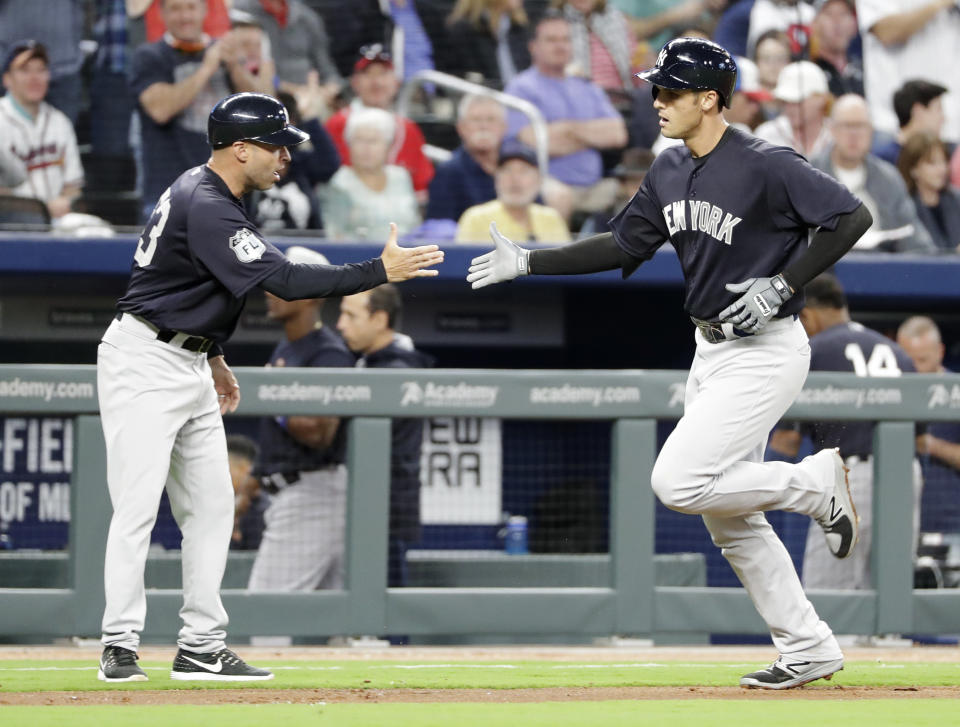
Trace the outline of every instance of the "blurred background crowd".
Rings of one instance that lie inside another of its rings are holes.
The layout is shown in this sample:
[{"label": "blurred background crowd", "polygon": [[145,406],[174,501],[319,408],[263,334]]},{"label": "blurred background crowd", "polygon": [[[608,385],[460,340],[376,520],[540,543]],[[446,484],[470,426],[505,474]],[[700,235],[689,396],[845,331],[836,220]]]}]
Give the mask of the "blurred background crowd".
[{"label": "blurred background crowd", "polygon": [[876,223],[856,248],[893,252],[955,253],[960,243],[960,152],[960,101],[954,69],[960,56],[960,10],[954,0],[360,0],[348,4],[331,0],[0,0],[0,56],[5,94],[0,101],[0,222],[5,226],[50,224],[64,231],[92,225],[100,232],[142,224],[162,192],[181,172],[207,160],[206,118],[215,101],[233,91],[255,91],[277,95],[312,141],[296,149],[282,184],[247,200],[251,214],[267,232],[310,230],[338,240],[382,240],[391,220],[407,238],[442,242],[486,242],[491,219],[513,239],[557,243],[605,230],[607,221],[633,194],[656,155],[675,141],[661,137],[649,87],[633,74],[653,64],[664,42],[680,35],[712,38],[735,55],[739,68],[738,88],[725,115],[730,123],[775,143],[792,147],[854,191],[869,207]]}]

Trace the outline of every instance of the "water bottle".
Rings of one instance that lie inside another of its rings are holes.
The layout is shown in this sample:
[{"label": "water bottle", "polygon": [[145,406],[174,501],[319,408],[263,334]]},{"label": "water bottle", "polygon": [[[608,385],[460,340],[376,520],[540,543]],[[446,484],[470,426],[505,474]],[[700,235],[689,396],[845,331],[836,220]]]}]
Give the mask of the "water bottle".
[{"label": "water bottle", "polygon": [[513,515],[507,518],[505,537],[505,552],[508,554],[528,554],[528,536],[527,517],[518,515]]}]

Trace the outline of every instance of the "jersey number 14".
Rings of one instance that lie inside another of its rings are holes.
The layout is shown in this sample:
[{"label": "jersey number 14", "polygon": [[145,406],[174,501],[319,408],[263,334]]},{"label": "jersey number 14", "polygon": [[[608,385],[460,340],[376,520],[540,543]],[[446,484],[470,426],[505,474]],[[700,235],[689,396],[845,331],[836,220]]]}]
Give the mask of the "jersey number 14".
[{"label": "jersey number 14", "polygon": [[168,187],[160,198],[151,217],[151,222],[148,226],[139,240],[134,256],[135,260],[140,267],[147,267],[151,262],[156,251],[157,241],[162,234],[168,219],[170,210],[170,190]]},{"label": "jersey number 14", "polygon": [[868,360],[865,356],[862,348],[858,343],[850,342],[844,349],[844,356],[850,361],[857,376],[866,377],[897,377],[901,375],[901,371],[899,367],[893,350],[885,344],[875,344]]}]

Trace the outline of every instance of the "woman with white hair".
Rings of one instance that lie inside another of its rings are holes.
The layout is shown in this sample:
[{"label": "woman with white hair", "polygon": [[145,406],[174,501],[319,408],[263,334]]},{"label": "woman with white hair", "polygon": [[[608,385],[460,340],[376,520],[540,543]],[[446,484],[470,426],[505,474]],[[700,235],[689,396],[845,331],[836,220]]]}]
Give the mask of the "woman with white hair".
[{"label": "woman with white hair", "polygon": [[420,215],[410,175],[403,167],[387,164],[388,154],[395,135],[395,119],[391,113],[377,108],[358,108],[350,112],[343,135],[350,152],[350,165],[341,167],[326,186],[318,189],[327,236],[333,239],[362,240],[379,240],[389,233],[389,222],[395,222],[401,235],[416,228],[420,222]]}]

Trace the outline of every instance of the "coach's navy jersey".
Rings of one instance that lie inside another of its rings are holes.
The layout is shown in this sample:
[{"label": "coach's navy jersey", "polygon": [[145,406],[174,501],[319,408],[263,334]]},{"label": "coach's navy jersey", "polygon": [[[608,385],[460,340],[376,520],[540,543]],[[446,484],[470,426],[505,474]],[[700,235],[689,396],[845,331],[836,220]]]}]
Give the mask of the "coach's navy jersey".
[{"label": "coach's navy jersey", "polygon": [[[391,458],[390,509],[389,527],[390,536],[412,543],[420,540],[420,466],[423,432],[423,419],[394,418],[391,423]],[[357,366],[371,368],[428,368],[433,366],[435,360],[429,355],[394,341],[385,348],[365,355],[358,360]]]},{"label": "coach's navy jersey", "polygon": [[[815,371],[833,371],[852,372],[859,376],[882,377],[897,377],[906,372],[916,372],[912,361],[898,344],[884,336],[855,322],[846,322],[831,327],[810,338],[811,358],[810,370]],[[839,447],[842,457],[856,456],[865,457],[872,454],[874,423],[866,421],[850,422],[825,421],[804,423],[801,430],[811,438],[816,450],[828,447]]]},{"label": "coach's navy jersey", "polygon": [[255,225],[247,216],[240,200],[234,196],[220,176],[204,165],[186,171],[163,193],[139,239],[127,292],[118,302],[118,310],[141,316],[156,326],[223,341],[233,332],[244,304],[247,292],[287,262],[282,252],[262,238]]},{"label": "coach's navy jersey", "polygon": [[[340,426],[331,446],[324,451],[298,443],[274,417],[261,419],[260,436],[260,458],[258,470],[261,474],[284,473],[316,470],[332,464],[339,464],[345,461],[346,426]],[[270,359],[270,366],[295,367],[354,367],[356,359],[338,334],[323,326],[292,342],[285,339],[276,346]]]},{"label": "coach's navy jersey", "polygon": [[[640,262],[649,258],[667,240],[677,251],[685,277],[685,310],[697,319],[712,320],[741,294],[727,292],[724,285],[780,273],[807,248],[809,228],[835,229],[840,216],[854,211],[862,202],[837,181],[812,167],[795,150],[772,145],[730,126],[711,153],[695,159],[685,145],[667,148],[658,156],[631,202],[611,220],[611,229],[619,247]],[[793,314],[802,309],[803,297],[797,294],[780,309],[778,318]]]}]

